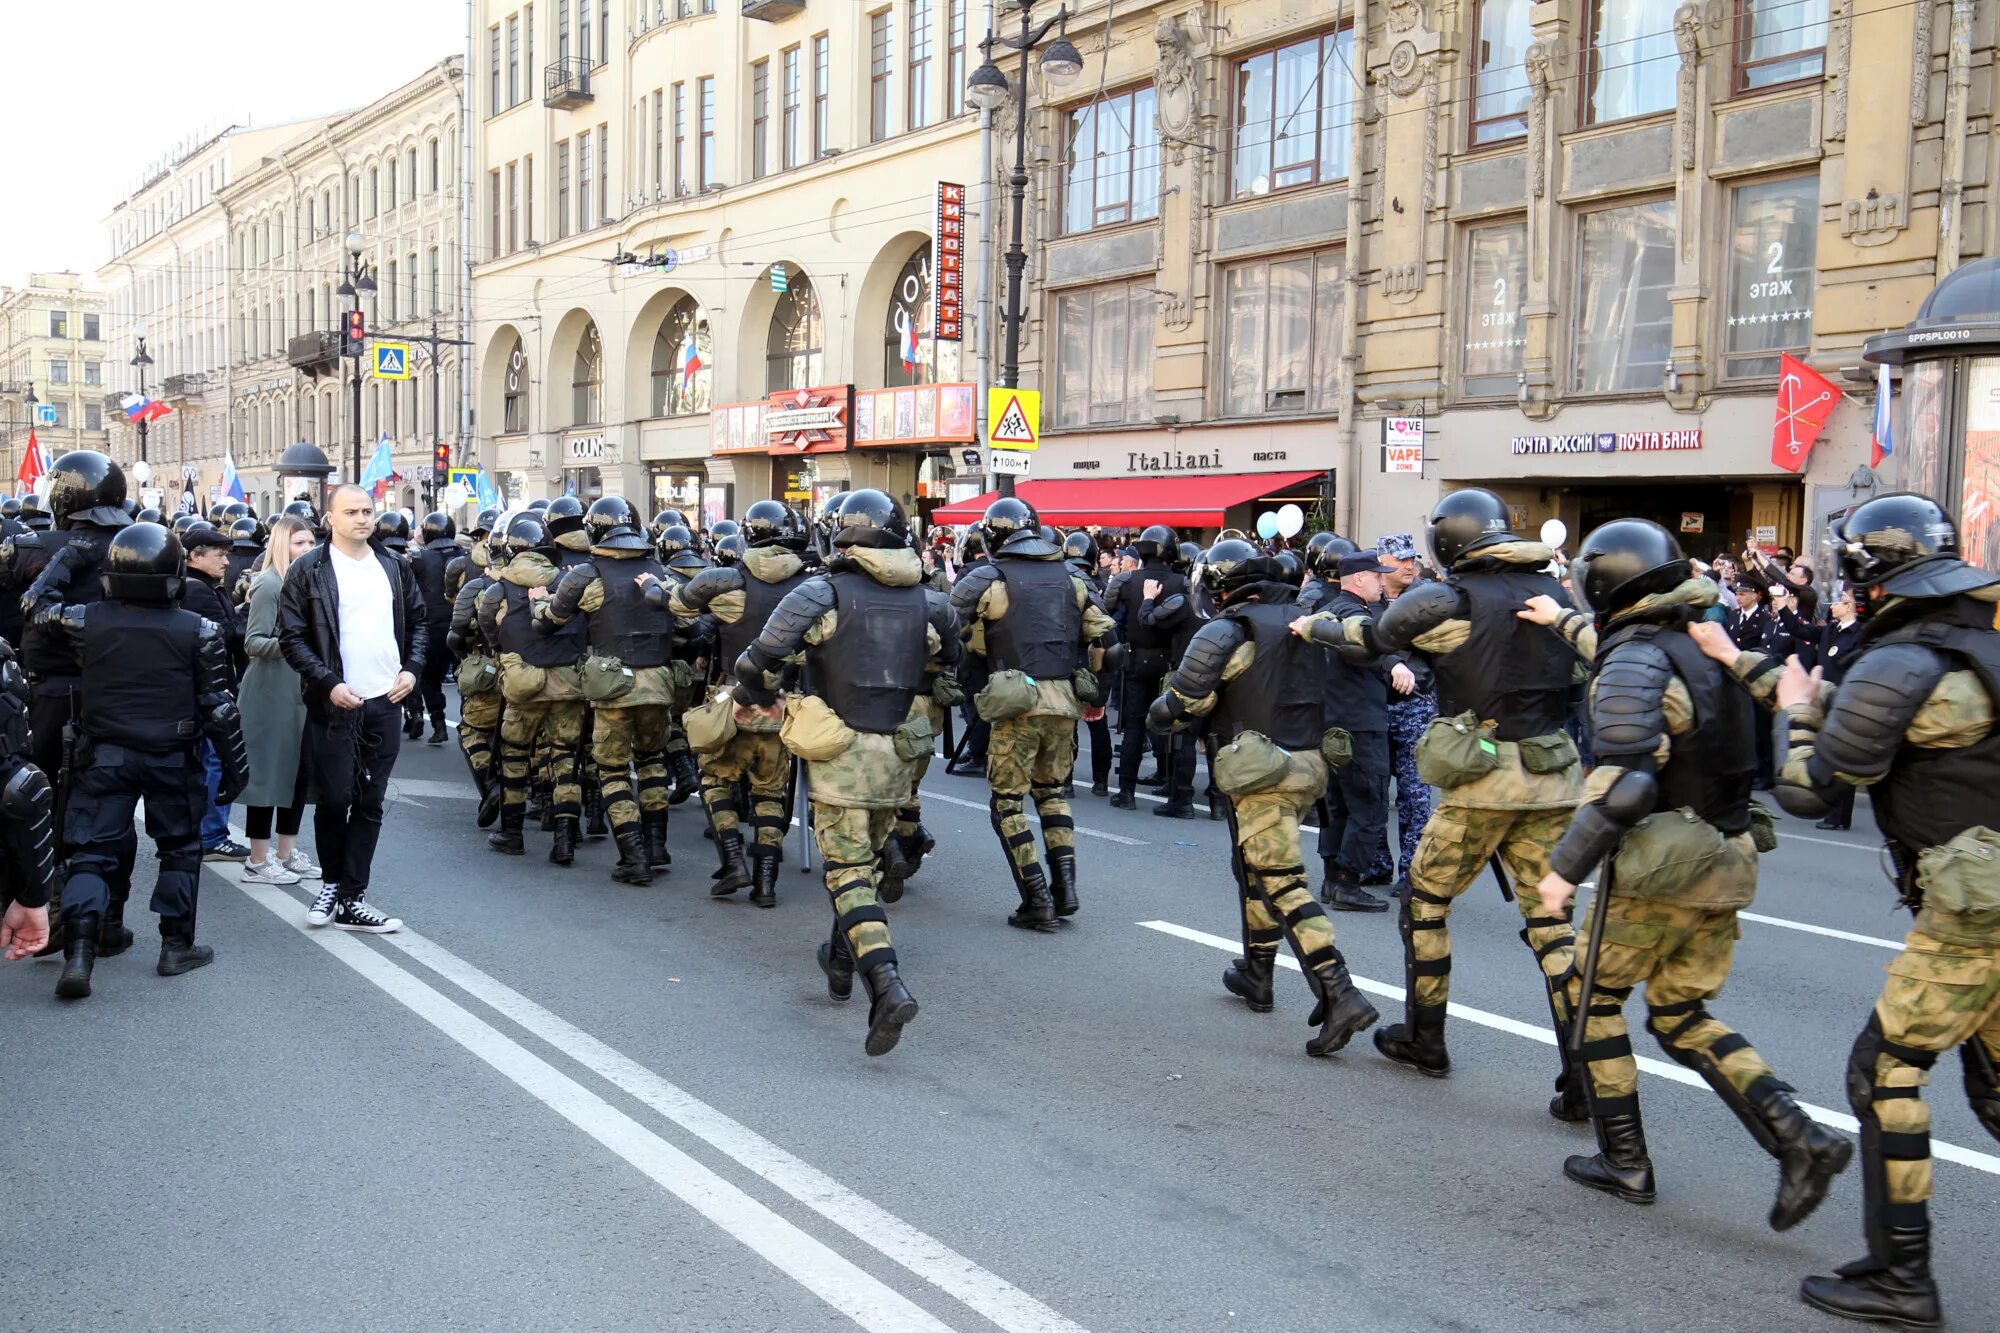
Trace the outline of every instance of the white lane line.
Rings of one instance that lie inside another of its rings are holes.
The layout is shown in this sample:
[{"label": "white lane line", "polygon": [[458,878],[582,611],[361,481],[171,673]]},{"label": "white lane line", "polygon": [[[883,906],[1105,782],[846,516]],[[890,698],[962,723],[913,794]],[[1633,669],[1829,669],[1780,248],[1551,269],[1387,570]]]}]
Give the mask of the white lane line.
[{"label": "white lane line", "polygon": [[[990,810],[987,802],[978,802],[948,795],[929,788],[922,788],[919,793],[927,800],[935,800],[983,812]],[[1073,830],[1077,835],[1094,837],[1125,846],[1144,846],[1149,844],[1142,840],[1076,825]],[[1029,809],[1030,818],[1033,819],[1033,808],[1031,803]]]},{"label": "white lane line", "polygon": [[[1553,1046],[1557,1039],[1546,1024],[1531,1024],[1450,1001],[1449,1016]],[[1241,954],[1241,942],[1157,919],[1135,923],[1144,928],[1234,954]],[[1991,1174],[2000,1175],[2000,1157],[1960,1147],[1933,1138],[1931,1145],[1934,1158],[1955,1162]],[[1696,1074],[1678,1065],[1634,1053],[1640,1070],[1671,1081],[1697,1087],[1707,1086]],[[1801,1101],[1800,1105],[1814,1120],[1849,1133],[1859,1133],[1859,1124],[1852,1115]],[[1356,988],[1397,1001],[1404,999],[1404,988],[1353,975]],[[1303,971],[1295,959],[1280,953],[1276,962],[1292,971]]]},{"label": "white lane line", "polygon": [[1738,919],[1819,935],[1826,937],[1898,951],[1904,949],[1904,941],[1877,937],[1744,911],[1738,911]]},{"label": "white lane line", "polygon": [[1857,842],[1818,837],[1778,830],[1777,836],[1784,839],[1841,848],[1853,851],[1879,854],[1879,847]]},{"label": "white lane line", "polygon": [[297,900],[273,887],[237,883],[238,888],[389,995],[837,1310],[864,1328],[929,1333],[949,1333],[949,1326],[701,1164],[409,972],[344,933],[307,928]]}]

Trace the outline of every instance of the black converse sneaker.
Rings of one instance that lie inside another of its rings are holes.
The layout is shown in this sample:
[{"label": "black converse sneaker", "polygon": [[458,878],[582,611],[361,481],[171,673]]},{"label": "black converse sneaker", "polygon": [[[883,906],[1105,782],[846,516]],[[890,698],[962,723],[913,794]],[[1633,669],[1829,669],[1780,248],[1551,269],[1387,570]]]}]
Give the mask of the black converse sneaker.
[{"label": "black converse sneaker", "polygon": [[331,923],[341,929],[370,933],[391,933],[400,929],[403,923],[398,919],[387,916],[362,900],[341,902],[335,910]]},{"label": "black converse sneaker", "polygon": [[308,910],[306,919],[309,926],[316,927],[323,927],[333,922],[337,901],[337,887],[331,883],[325,883]]}]

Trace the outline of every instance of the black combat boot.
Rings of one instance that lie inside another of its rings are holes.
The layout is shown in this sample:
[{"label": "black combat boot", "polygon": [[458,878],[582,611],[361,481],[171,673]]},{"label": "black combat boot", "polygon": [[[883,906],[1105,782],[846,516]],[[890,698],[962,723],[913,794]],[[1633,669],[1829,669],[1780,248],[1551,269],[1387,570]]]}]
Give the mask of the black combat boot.
[{"label": "black combat boot", "polygon": [[669,766],[673,784],[669,799],[671,804],[678,805],[699,792],[701,779],[698,765],[691,751],[683,750],[669,754]]},{"label": "black combat boot", "polygon": [[1172,795],[1166,803],[1156,808],[1152,813],[1157,817],[1180,819],[1191,819],[1196,816],[1191,798],[1184,794]]},{"label": "black combat boot", "polygon": [[891,831],[886,838],[881,855],[881,873],[877,891],[878,900],[884,904],[896,904],[903,897],[905,882],[913,872],[908,849],[909,845],[898,833]]},{"label": "black combat boot", "polygon": [[1319,997],[1308,1021],[1320,1027],[1320,1032],[1306,1044],[1307,1054],[1316,1057],[1327,1057],[1345,1047],[1353,1036],[1379,1022],[1379,1013],[1369,1000],[1355,988],[1343,958],[1335,951],[1333,960],[1323,968],[1310,975]]},{"label": "black combat boot", "polygon": [[1652,1204],[1655,1199],[1654,1176],[1645,1141],[1636,1096],[1618,1099],[1631,1109],[1606,1112],[1601,1104],[1593,1107],[1593,1116],[1600,1152],[1594,1155],[1573,1155],[1566,1159],[1563,1170],[1566,1176],[1577,1182],[1637,1204]]},{"label": "black combat boot", "polygon": [[1275,956],[1271,954],[1252,953],[1234,959],[1223,975],[1223,985],[1228,991],[1242,999],[1253,1012],[1270,1013],[1274,1007],[1273,985]]},{"label": "black combat boot", "polygon": [[885,1054],[896,1046],[905,1026],[917,1015],[918,1005],[900,979],[895,963],[889,962],[871,967],[864,976],[872,999],[868,1033],[864,1045],[865,1053],[871,1057]]},{"label": "black combat boot", "polygon": [[1321,901],[1335,911],[1361,912],[1385,912],[1389,905],[1388,901],[1374,896],[1363,889],[1354,873],[1341,867],[1330,858],[1324,862],[1326,874],[1321,894]]},{"label": "black combat boot", "polygon": [[447,736],[443,712],[432,712],[431,717],[431,733],[426,744],[432,746],[443,746],[446,742]]},{"label": "black combat boot", "polygon": [[644,859],[650,868],[657,871],[671,867],[671,857],[667,844],[668,818],[666,810],[642,812],[642,823],[644,839]]},{"label": "black combat boot", "polygon": [[405,709],[405,715],[403,733],[406,739],[419,739],[423,737],[423,713],[419,710]]},{"label": "black combat boot", "polygon": [[821,944],[818,949],[818,962],[826,977],[829,997],[834,1001],[845,1002],[851,997],[854,973],[854,960],[844,933],[836,917],[830,940]]},{"label": "black combat boot", "polygon": [[1806,1303],[1826,1312],[1857,1321],[1924,1329],[1941,1327],[1942,1319],[1937,1288],[1930,1269],[1930,1229],[1927,1217],[1911,1225],[1883,1228],[1880,1244],[1885,1257],[1870,1256],[1838,1267],[1834,1276],[1811,1276],[1803,1280],[1799,1294]]},{"label": "black combat boot", "polygon": [[556,817],[551,848],[548,859],[553,864],[566,867],[572,865],[578,840],[579,820],[576,815],[560,815]]},{"label": "black combat boot", "polygon": [[[1548,1109],[1551,1116],[1561,1122],[1579,1124],[1586,1122],[1590,1119],[1588,1096],[1583,1084],[1587,1074],[1567,1068],[1558,1080],[1560,1090],[1551,1098]],[[1567,1040],[1567,1035],[1561,1035],[1558,1040]]]},{"label": "black combat boot", "polygon": [[1778,1159],[1781,1169],[1779,1187],[1768,1219],[1772,1229],[1786,1231],[1809,1216],[1823,1201],[1833,1179],[1848,1167],[1854,1151],[1851,1141],[1811,1120],[1791,1096],[1792,1089],[1773,1078],[1754,1086],[1744,1101],[1747,1109],[1738,1109],[1736,1099],[1727,1099],[1764,1148]]},{"label": "black combat boot", "polygon": [[177,976],[207,965],[213,961],[213,951],[209,946],[195,944],[194,939],[194,921],[190,918],[161,918],[162,941],[155,972],[162,976]]},{"label": "black combat boot", "polygon": [[1048,864],[1048,875],[1055,914],[1059,919],[1074,916],[1080,909],[1077,888],[1077,867],[1074,853],[1051,853]]},{"label": "black combat boot", "polygon": [[585,793],[586,820],[585,835],[592,838],[604,838],[609,831],[606,816],[606,804],[603,798],[601,788],[594,784]]},{"label": "black combat boot", "polygon": [[902,849],[909,867],[905,879],[914,878],[920,870],[924,858],[936,848],[936,841],[922,824],[918,824],[913,835],[902,840]]},{"label": "black combat boot", "polygon": [[524,806],[503,806],[500,815],[500,827],[488,836],[489,848],[506,855],[520,856],[525,854],[523,831],[526,816]]},{"label": "black combat boot", "polygon": [[753,881],[748,900],[755,907],[768,909],[777,907],[776,885],[778,881],[781,860],[776,848],[758,848],[751,852]]},{"label": "black combat boot", "polygon": [[722,861],[721,873],[710,887],[711,897],[731,896],[737,889],[749,886],[754,879],[748,864],[740,828],[716,832],[716,846]]},{"label": "black combat boot", "polygon": [[490,828],[500,816],[503,799],[501,784],[489,773],[477,784],[480,795],[476,818],[476,826],[480,828]]},{"label": "black combat boot", "polygon": [[540,828],[543,833],[553,833],[556,829],[558,817],[555,802],[551,793],[545,792],[540,795],[539,814]]},{"label": "black combat boot", "polygon": [[1449,1075],[1450,1061],[1444,1038],[1446,1008],[1442,1005],[1429,1006],[1411,1004],[1406,1021],[1378,1029],[1372,1037],[1379,1052],[1392,1060],[1409,1066],[1430,1077],[1441,1078]]},{"label": "black combat boot", "polygon": [[1110,802],[1111,808],[1126,809],[1136,809],[1136,797],[1129,791],[1122,790],[1111,796]]},{"label": "black combat boot", "polygon": [[613,837],[619,853],[619,858],[611,873],[614,881],[637,886],[651,885],[654,878],[654,871],[647,861],[642,828],[635,825],[617,830]]},{"label": "black combat boot", "polygon": [[1020,905],[1008,918],[1008,924],[1023,929],[1048,931],[1054,928],[1056,918],[1053,901],[1041,865],[1037,863],[1015,871],[1015,879],[1020,897]]},{"label": "black combat boot", "polygon": [[91,975],[98,952],[99,917],[95,914],[83,914],[66,919],[63,934],[63,949],[64,965],[56,986],[56,996],[65,999],[87,998],[91,993]]},{"label": "black combat boot", "polygon": [[134,933],[123,924],[123,916],[127,902],[125,897],[112,896],[108,903],[108,909],[98,928],[96,953],[99,958],[118,956],[134,943]]}]

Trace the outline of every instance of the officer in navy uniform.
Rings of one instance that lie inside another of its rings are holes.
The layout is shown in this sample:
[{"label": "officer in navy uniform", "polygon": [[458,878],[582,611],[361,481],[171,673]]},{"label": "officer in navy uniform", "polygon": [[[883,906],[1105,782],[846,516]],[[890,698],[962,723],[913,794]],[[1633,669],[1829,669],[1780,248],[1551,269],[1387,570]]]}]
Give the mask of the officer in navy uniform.
[{"label": "officer in navy uniform", "polygon": [[209,797],[196,746],[204,738],[215,748],[223,771],[219,803],[232,802],[248,781],[248,758],[239,723],[226,644],[215,624],[177,606],[185,559],[179,540],[158,524],[133,524],[110,541],[100,581],[105,600],[63,605],[46,626],[67,640],[81,666],[77,766],[65,804],[64,967],[56,987],[59,998],[75,999],[89,996],[102,914],[107,910],[132,829],[137,801],[144,799],[147,831],[157,846],[160,870],[150,907],[159,916],[162,943],[156,971],[163,976],[179,975],[212,961],[212,949],[195,943],[201,849],[200,822]]},{"label": "officer in navy uniform", "polygon": [[[1084,725],[1089,728],[1092,782],[1091,791],[1094,796],[1108,796],[1110,776],[1116,757],[1106,708],[1101,705],[1086,711]],[[1106,579],[1095,563],[1096,545],[1088,532],[1078,529],[1064,540],[1064,559],[1069,568],[1088,585],[1098,609],[1109,612],[1104,600]],[[1108,669],[1100,685],[1108,690],[1113,672]]]},{"label": "officer in navy uniform", "polygon": [[[460,556],[456,541],[456,526],[449,514],[437,510],[423,518],[420,528],[422,545],[408,557],[423,601],[430,644],[444,646],[451,624],[452,599],[447,591],[447,576],[451,563]],[[431,731],[427,744],[438,747],[446,742],[444,680],[452,658],[447,651],[434,651],[427,656],[417,690],[413,692],[429,715]]]},{"label": "officer in navy uniform", "polygon": [[[263,525],[254,515],[246,515],[233,520],[228,530],[231,544],[221,583],[222,591],[240,609],[247,601],[250,575],[264,553],[266,533]],[[144,510],[138,515],[139,521],[158,521],[158,510]]]},{"label": "officer in navy uniform", "polygon": [[49,934],[48,903],[55,886],[54,786],[30,758],[29,707],[31,689],[11,647],[0,643],[0,866],[0,901],[8,902],[0,924],[0,957],[17,958],[44,948]]},{"label": "officer in navy uniform", "polygon": [[1178,538],[1172,528],[1156,524],[1145,529],[1134,546],[1142,560],[1141,568],[1125,576],[1120,585],[1124,613],[1123,636],[1128,646],[1120,705],[1121,746],[1118,769],[1118,791],[1111,804],[1121,808],[1135,808],[1141,755],[1151,747],[1159,765],[1157,776],[1168,788],[1168,802],[1155,813],[1184,817],[1191,812],[1195,761],[1193,736],[1185,731],[1155,741],[1146,729],[1146,713],[1198,623],[1185,576],[1172,566],[1180,557]]}]

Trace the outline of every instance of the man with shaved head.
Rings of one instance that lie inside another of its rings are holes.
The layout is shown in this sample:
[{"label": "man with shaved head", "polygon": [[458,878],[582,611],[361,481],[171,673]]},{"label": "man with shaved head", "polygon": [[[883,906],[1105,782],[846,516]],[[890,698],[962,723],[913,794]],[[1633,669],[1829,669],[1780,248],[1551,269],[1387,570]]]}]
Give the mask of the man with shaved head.
[{"label": "man with shaved head", "polygon": [[329,541],[291,562],[281,595],[278,631],[284,658],[300,676],[308,714],[307,745],[312,774],[316,842],[325,873],[322,891],[308,913],[308,924],[375,933],[395,931],[401,923],[364,902],[390,774],[401,742],[401,702],[416,687],[429,647],[422,597],[408,563],[371,543],[376,515],[370,495],[357,486],[343,485],[334,490],[326,503]]}]

